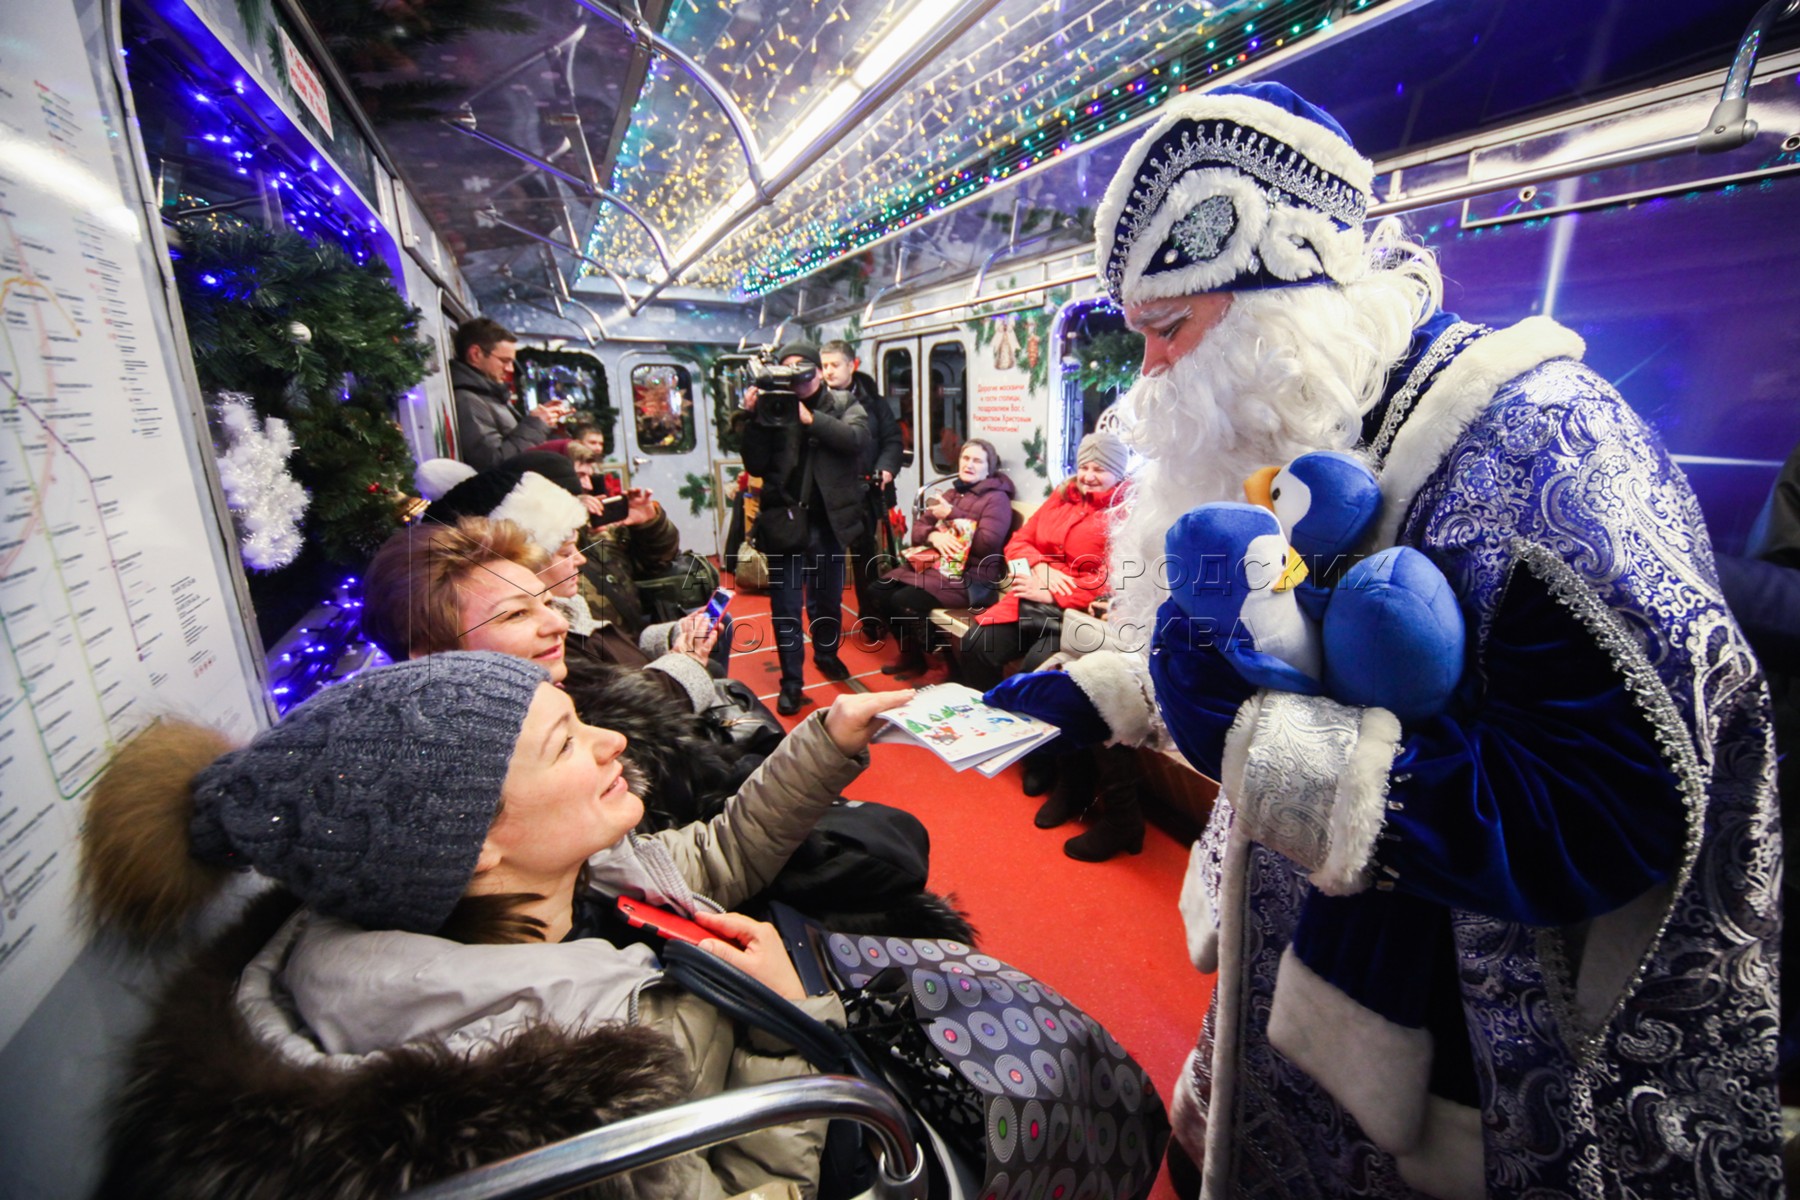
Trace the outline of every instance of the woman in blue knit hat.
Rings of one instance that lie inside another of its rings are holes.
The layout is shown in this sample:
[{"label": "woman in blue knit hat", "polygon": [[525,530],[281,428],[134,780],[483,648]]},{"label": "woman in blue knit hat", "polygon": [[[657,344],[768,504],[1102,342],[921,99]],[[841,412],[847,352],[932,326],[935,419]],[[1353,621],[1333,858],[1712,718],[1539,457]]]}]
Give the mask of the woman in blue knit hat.
[{"label": "woman in blue knit hat", "polygon": [[[703,945],[823,1020],[844,1020],[836,995],[807,998],[773,927],[727,911],[767,883],[842,788],[864,769],[875,715],[910,693],[845,696],[799,725],[716,820],[641,838],[631,832],[643,815],[623,736],[582,723],[540,664],[487,652],[441,654],[365,673],[319,695],[237,750],[210,729],[165,720],[121,750],[95,789],[83,835],[82,887],[95,923],[149,943],[179,931],[233,871],[253,871],[277,884],[237,929],[173,980],[139,1044],[113,1123],[105,1196],[385,1195],[642,1110],[811,1070],[782,1046],[752,1046],[710,1005],[667,984],[650,948],[606,940],[613,898],[626,895],[687,913],[716,936]],[[626,1178],[633,1195],[726,1196],[764,1185],[816,1186],[824,1126],[814,1123],[758,1133]]]}]

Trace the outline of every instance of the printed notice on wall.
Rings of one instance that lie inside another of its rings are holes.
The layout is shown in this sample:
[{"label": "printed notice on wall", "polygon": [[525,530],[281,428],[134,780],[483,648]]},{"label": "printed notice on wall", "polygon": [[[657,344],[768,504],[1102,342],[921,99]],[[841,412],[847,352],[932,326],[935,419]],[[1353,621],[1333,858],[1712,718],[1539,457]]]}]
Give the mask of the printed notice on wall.
[{"label": "printed notice on wall", "polygon": [[113,154],[114,129],[95,84],[76,17],[63,3],[0,6],[0,1045],[11,1038],[83,947],[74,907],[76,838],[87,793],[115,750],[158,715],[172,712],[247,734],[255,726],[254,685],[243,668],[237,604],[221,565],[218,530],[191,460],[192,422],[158,335],[159,285],[145,270],[142,212],[126,201]]},{"label": "printed notice on wall", "polygon": [[1032,424],[1034,415],[1028,402],[1027,380],[1022,376],[1009,372],[992,381],[982,380],[975,385],[972,412],[973,425],[985,434],[1015,434],[1028,430]]}]

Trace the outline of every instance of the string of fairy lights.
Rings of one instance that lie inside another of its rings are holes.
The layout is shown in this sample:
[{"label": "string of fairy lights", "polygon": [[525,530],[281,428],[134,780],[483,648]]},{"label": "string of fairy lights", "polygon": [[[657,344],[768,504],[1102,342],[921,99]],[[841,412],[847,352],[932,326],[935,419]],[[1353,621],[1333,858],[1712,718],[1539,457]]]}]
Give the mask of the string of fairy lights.
[{"label": "string of fairy lights", "polygon": [[[1119,0],[1083,5],[1064,0],[1021,0],[997,9],[939,63],[845,139],[766,209],[684,274],[683,282],[754,296],[766,293],[1058,156],[1158,106],[1174,94],[1203,85],[1385,0],[1241,0],[1224,6],[1187,0]],[[787,0],[776,22],[755,25],[766,0],[680,0],[664,33],[719,76],[759,130],[784,131],[802,114],[814,95],[835,86],[906,9],[894,0],[851,16],[842,0]],[[742,155],[715,103],[682,69],[656,59],[616,163],[611,188],[639,207],[678,243],[748,180]],[[587,251],[631,275],[654,279],[658,262],[642,230],[601,205]]]}]

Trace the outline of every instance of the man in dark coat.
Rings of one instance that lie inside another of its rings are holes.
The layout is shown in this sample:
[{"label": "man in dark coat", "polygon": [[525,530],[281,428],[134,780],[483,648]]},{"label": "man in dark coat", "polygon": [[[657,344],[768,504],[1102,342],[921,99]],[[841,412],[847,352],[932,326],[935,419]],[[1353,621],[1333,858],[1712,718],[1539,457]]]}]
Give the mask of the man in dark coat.
[{"label": "man in dark coat", "polygon": [[898,419],[891,405],[879,392],[874,379],[860,369],[860,361],[849,341],[826,341],[821,350],[821,368],[827,387],[853,394],[868,415],[870,436],[864,467],[871,524],[861,539],[850,545],[848,561],[856,597],[859,625],[877,620],[869,586],[879,579],[880,530],[896,500],[893,482],[902,465],[904,450]]},{"label": "man in dark coat", "polygon": [[[799,402],[793,419],[771,421],[772,410],[753,417],[743,432],[745,470],[764,479],[759,525],[771,512],[803,509],[807,527],[805,545],[781,554],[758,542],[768,560],[772,618],[782,670],[777,708],[784,716],[798,712],[803,699],[803,632],[799,615],[805,607],[817,667],[828,679],[846,679],[849,672],[836,653],[840,638],[846,548],[864,534],[869,519],[863,473],[869,438],[867,411],[848,393],[827,387],[819,375],[820,353],[812,344],[792,344],[779,350],[780,364],[805,371],[794,385]],[[744,407],[756,415],[760,397],[755,388],[746,391]]]},{"label": "man in dark coat", "polygon": [[561,403],[540,405],[534,414],[522,416],[513,406],[510,383],[517,349],[516,335],[489,318],[476,318],[459,326],[454,337],[456,360],[449,368],[457,416],[458,449],[462,460],[479,470],[491,468],[548,439],[552,425],[569,415],[572,410]]}]

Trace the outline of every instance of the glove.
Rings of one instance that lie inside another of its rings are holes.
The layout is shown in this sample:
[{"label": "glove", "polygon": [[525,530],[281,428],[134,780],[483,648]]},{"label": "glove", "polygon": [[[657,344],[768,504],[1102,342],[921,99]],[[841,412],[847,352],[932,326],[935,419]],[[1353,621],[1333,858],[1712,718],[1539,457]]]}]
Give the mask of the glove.
[{"label": "glove", "polygon": [[1040,719],[1058,727],[1063,734],[1046,746],[1065,752],[1102,744],[1111,737],[1111,729],[1088,697],[1068,674],[1061,671],[1048,670],[1016,674],[1002,681],[983,695],[984,704]]},{"label": "glove", "polygon": [[1257,690],[1220,651],[1218,629],[1210,622],[1195,622],[1186,617],[1172,599],[1160,606],[1153,636],[1149,666],[1158,710],[1178,749],[1193,767],[1213,779],[1221,778],[1224,739],[1243,703]]}]

